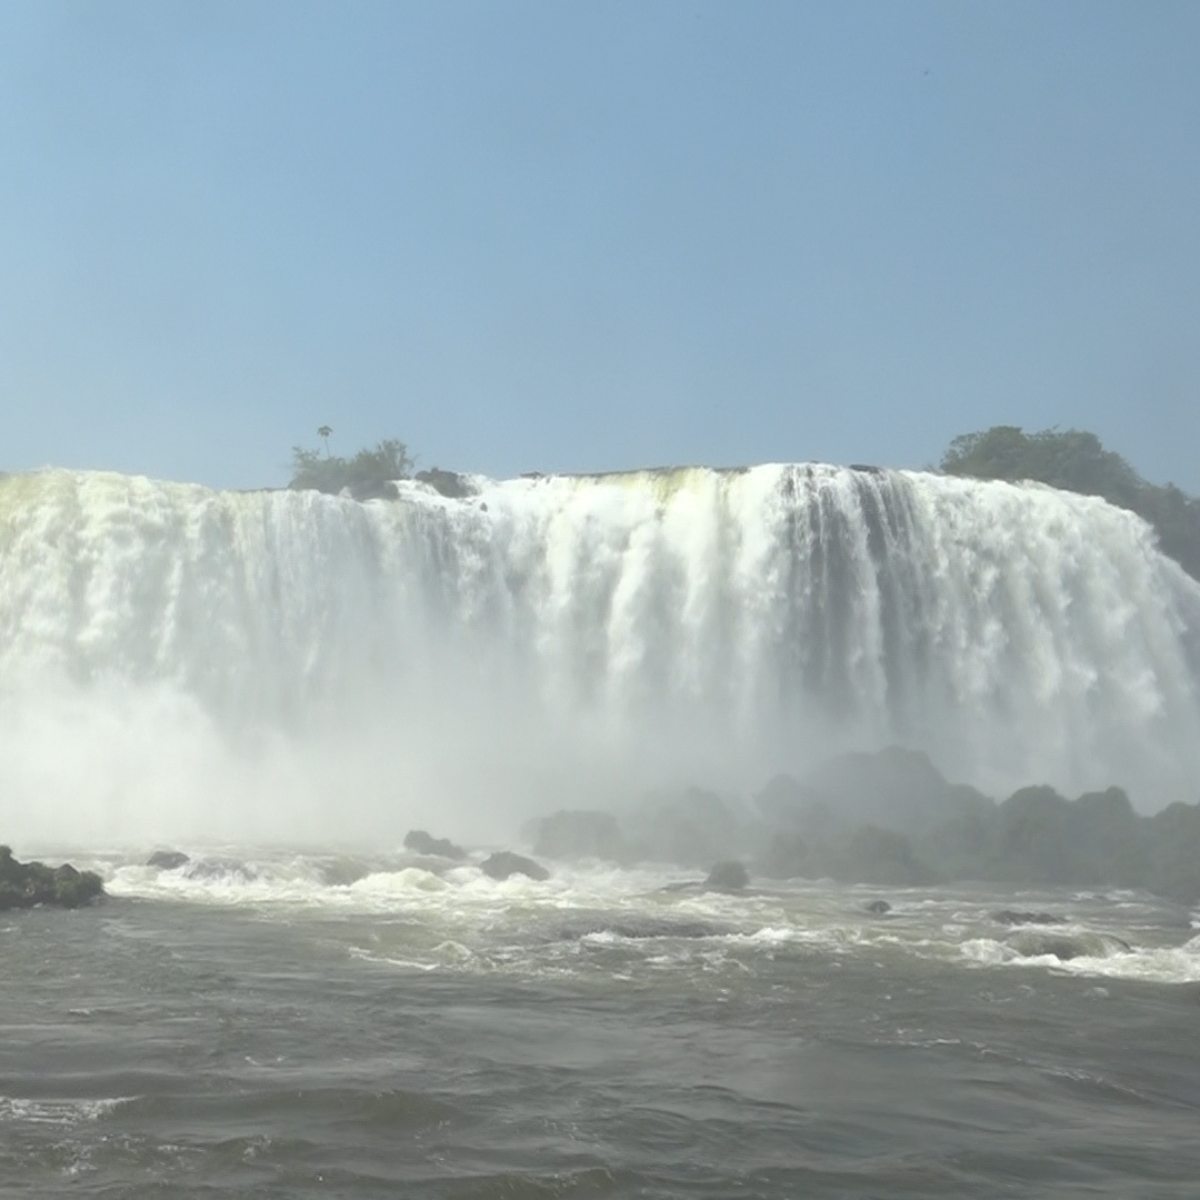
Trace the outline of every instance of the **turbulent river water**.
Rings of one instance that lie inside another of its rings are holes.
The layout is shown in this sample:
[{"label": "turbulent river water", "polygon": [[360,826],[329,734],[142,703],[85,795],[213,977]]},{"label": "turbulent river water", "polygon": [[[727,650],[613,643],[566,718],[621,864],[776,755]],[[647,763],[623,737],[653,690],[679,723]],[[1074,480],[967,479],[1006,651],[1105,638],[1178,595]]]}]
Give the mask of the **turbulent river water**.
[{"label": "turbulent river water", "polygon": [[[101,907],[70,913],[38,911],[0,917],[0,1196],[9,1197],[662,1197],[1194,1197],[1200,1173],[1200,921],[1144,894],[992,893],[978,889],[886,891],[799,882],[735,897],[660,891],[681,872],[557,866],[550,882],[490,881],[475,868],[396,857],[349,886],[324,883],[345,865],[331,857],[241,849],[248,876],[229,861],[202,878],[137,865],[137,855],[97,855],[114,897]],[[1066,917],[1064,926],[1010,929],[990,914],[1013,905]],[[884,917],[865,912],[867,901],[884,895],[895,907]],[[1080,952],[1066,961],[1038,950],[1068,943]]]},{"label": "turbulent river water", "polygon": [[[1195,915],[1138,893],[998,894],[969,887],[886,893],[892,913],[867,914],[873,891],[798,881],[731,896],[665,890],[678,869],[554,865],[550,881],[489,881],[472,863],[452,867],[395,854],[405,829],[421,824],[478,846],[513,839],[524,817],[562,808],[628,806],[644,788],[693,782],[745,796],[779,770],[801,771],[829,753],[898,744],[927,752],[946,774],[997,795],[1035,781],[1072,793],[1120,783],[1144,811],[1195,795],[1200,772],[1200,586],[1160,553],[1144,523],[1091,497],[905,472],[779,464],[740,471],[678,470],[584,478],[474,479],[457,500],[410,481],[395,500],[366,502],[293,492],[228,493],[107,474],[54,471],[0,478],[0,835],[23,858],[39,851],[101,870],[111,898],[91,910],[0,915],[0,1197],[130,1197],[1195,1197],[1200,1179],[1200,952]],[[140,864],[163,841],[216,860],[207,871],[159,871]],[[991,916],[999,908],[1051,911],[1064,924],[1013,930]],[[331,848],[358,845],[371,854],[348,865]]]}]

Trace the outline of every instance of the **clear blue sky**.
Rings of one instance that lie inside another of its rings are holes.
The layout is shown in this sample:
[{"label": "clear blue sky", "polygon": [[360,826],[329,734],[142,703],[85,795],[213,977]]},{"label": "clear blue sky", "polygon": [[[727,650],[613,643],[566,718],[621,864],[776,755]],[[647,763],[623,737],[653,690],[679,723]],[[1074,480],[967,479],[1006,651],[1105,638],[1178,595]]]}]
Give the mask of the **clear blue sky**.
[{"label": "clear blue sky", "polygon": [[389,434],[406,438],[424,465],[512,473],[809,458],[918,466],[935,461],[952,435],[997,423],[1090,427],[1150,477],[1200,491],[1200,11],[1193,2],[819,3],[635,2],[379,3],[4,0],[0,19],[0,467],[95,466],[236,486],[283,482],[290,447],[329,422],[344,453]]}]

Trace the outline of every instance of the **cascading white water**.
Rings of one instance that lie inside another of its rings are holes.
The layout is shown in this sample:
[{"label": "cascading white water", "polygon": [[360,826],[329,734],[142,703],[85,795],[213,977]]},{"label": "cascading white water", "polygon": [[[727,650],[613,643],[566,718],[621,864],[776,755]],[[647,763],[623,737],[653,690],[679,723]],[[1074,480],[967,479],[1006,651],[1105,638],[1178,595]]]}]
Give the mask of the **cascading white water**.
[{"label": "cascading white water", "polygon": [[673,777],[747,788],[837,749],[899,743],[927,750],[947,773],[998,793],[1034,780],[1072,791],[1121,782],[1144,808],[1200,791],[1200,585],[1156,551],[1152,532],[1135,517],[1098,501],[1045,488],[810,465],[774,465],[730,472],[695,469],[487,482],[466,500],[448,500],[417,483],[402,484],[400,500],[362,503],[305,492],[226,493],[109,474],[55,471],[0,478],[0,798],[5,820],[36,837],[83,838],[232,833],[279,837],[391,835],[414,818],[510,831],[514,811],[620,799],[644,783]]}]

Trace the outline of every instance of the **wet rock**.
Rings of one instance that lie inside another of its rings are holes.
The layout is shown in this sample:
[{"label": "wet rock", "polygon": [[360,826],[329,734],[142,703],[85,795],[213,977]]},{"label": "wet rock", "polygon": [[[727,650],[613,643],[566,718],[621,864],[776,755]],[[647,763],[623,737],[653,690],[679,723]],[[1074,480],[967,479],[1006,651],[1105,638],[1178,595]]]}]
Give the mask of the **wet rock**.
[{"label": "wet rock", "polygon": [[344,490],[351,498],[361,502],[376,499],[396,499],[399,494],[396,482],[391,480],[373,479],[351,481]]},{"label": "wet rock", "polygon": [[1068,923],[1066,918],[1045,912],[1003,909],[996,911],[991,914],[992,919],[998,923],[1010,926],[1021,925],[1062,925]]},{"label": "wet rock", "polygon": [[577,940],[590,935],[605,933],[631,939],[677,938],[684,939],[696,939],[722,935],[732,932],[731,928],[710,922],[631,914],[614,917],[602,915],[583,917],[570,921],[559,927],[558,936],[566,940]]},{"label": "wet rock", "polygon": [[889,913],[893,908],[887,901],[881,900],[874,900],[865,905],[865,911],[872,914],[881,915]]},{"label": "wet rock", "polygon": [[190,862],[190,856],[182,852],[171,850],[159,850],[151,854],[145,865],[163,870],[172,870],[180,868]]},{"label": "wet rock", "polygon": [[1023,957],[1038,957],[1051,956],[1065,962],[1079,957],[1102,958],[1118,953],[1130,952],[1132,948],[1129,943],[1115,936],[1088,932],[1067,934],[1063,933],[1048,933],[1030,929],[1013,934],[1008,940],[1008,945]]},{"label": "wet rock", "polygon": [[713,866],[704,882],[704,887],[708,890],[728,892],[741,892],[749,885],[749,874],[743,863],[733,860],[722,860]]},{"label": "wet rock", "polygon": [[550,878],[550,872],[531,859],[509,851],[493,853],[480,864],[480,869],[491,878],[501,881],[506,880],[517,873],[537,881],[543,881]]},{"label": "wet rock", "polygon": [[442,857],[461,862],[467,858],[466,851],[448,839],[434,837],[425,830],[410,830],[403,839],[405,847],[415,853]]},{"label": "wet rock", "polygon": [[239,860],[228,858],[217,857],[189,861],[184,868],[184,875],[188,878],[198,880],[226,880],[240,882],[252,882],[258,878],[258,873]]},{"label": "wet rock", "polygon": [[533,822],[531,831],[534,851],[538,855],[562,859],[593,858],[618,863],[628,862],[629,850],[615,817],[610,813],[588,810],[561,810],[551,815]]},{"label": "wet rock", "polygon": [[322,882],[329,886],[349,886],[366,877],[378,868],[373,864],[363,859],[347,856],[341,856],[321,863],[319,869]]},{"label": "wet rock", "polygon": [[468,478],[455,472],[449,471],[435,467],[429,470],[417,472],[414,478],[432,488],[444,497],[454,499],[462,499],[475,495],[477,491]]},{"label": "wet rock", "polygon": [[637,857],[695,867],[710,863],[739,846],[741,834],[737,818],[719,794],[692,786],[680,792],[666,792],[648,796],[626,822]]},{"label": "wet rock", "polygon": [[104,896],[102,881],[95,872],[81,872],[67,863],[54,869],[40,862],[22,863],[15,859],[9,847],[0,845],[0,910],[35,907],[40,904],[75,909]]}]

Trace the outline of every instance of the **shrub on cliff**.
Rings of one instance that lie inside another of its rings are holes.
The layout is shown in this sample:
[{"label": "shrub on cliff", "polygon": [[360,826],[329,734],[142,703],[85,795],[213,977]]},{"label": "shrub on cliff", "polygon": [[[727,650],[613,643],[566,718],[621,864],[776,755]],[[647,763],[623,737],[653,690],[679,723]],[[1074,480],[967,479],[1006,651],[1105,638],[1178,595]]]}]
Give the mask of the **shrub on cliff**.
[{"label": "shrub on cliff", "polygon": [[1105,449],[1097,436],[1087,431],[1050,429],[1028,434],[1016,426],[996,426],[984,431],[961,435],[952,441],[939,466],[946,474],[1009,481],[1036,480],[1064,490],[1098,496],[1140,516],[1156,530],[1162,551],[1180,564],[1192,576],[1200,580],[1200,498],[1191,497],[1172,484],[1157,487],[1140,476],[1121,455]]},{"label": "shrub on cliff", "polygon": [[293,446],[292,475],[288,487],[294,490],[314,490],[335,495],[347,489],[355,498],[363,499],[386,495],[392,482],[409,477],[414,463],[404,442],[394,438],[381,440],[375,447],[361,449],[350,459],[313,449]]}]

